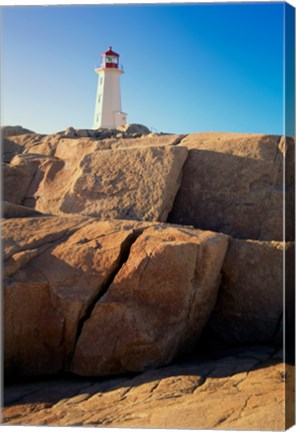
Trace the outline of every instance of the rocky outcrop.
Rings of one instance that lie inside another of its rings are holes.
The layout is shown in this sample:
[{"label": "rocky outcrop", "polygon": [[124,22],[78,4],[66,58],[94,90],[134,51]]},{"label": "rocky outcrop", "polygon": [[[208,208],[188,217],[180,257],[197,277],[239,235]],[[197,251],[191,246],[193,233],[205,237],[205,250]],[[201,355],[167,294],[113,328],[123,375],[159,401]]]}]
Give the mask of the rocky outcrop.
[{"label": "rocky outcrop", "polygon": [[78,213],[84,215],[96,216],[102,219],[121,219],[165,221],[172,207],[174,198],[180,184],[180,178],[182,167],[187,155],[187,149],[182,147],[149,147],[99,151],[99,152],[88,154],[77,164],[75,160],[77,156],[65,160],[64,166],[48,173],[40,184],[36,193],[38,197],[35,208],[42,212],[50,212],[56,214],[69,214]]},{"label": "rocky outcrop", "polygon": [[8,373],[27,375],[53,373],[70,368],[75,372],[88,375],[102,375],[127,371],[137,371],[167,363],[179,352],[188,349],[199,336],[215,304],[219,281],[220,271],[227,247],[227,237],[221,234],[171,227],[164,225],[151,225],[137,222],[101,221],[77,217],[61,218],[45,217],[7,220],[3,224],[5,253],[4,308],[4,336],[5,368]]},{"label": "rocky outcrop", "polygon": [[[48,157],[47,166],[35,180],[35,185],[28,194],[12,202],[35,208],[39,211],[54,214],[81,214],[109,218],[160,220],[229,234],[234,238],[283,241],[283,201],[285,192],[286,204],[286,240],[294,240],[293,210],[294,202],[294,141],[277,136],[265,135],[215,133],[203,133],[186,135],[154,134],[141,125],[128,125],[121,129],[78,130],[73,128],[51,135],[27,134],[9,137],[10,143],[4,142],[4,160],[21,169],[29,162],[28,153],[35,157]],[[5,179],[6,200],[13,189],[12,198],[16,193],[14,174]],[[283,167],[285,167],[285,191],[283,185]],[[127,191],[122,198],[123,187]],[[185,147],[189,152],[187,157]]]},{"label": "rocky outcrop", "polygon": [[[89,130],[71,128],[48,136],[26,132],[4,138],[4,246],[3,288],[4,296],[4,356],[5,378],[63,372],[87,376],[122,375],[116,379],[89,381],[81,389],[82,377],[60,388],[57,383],[55,392],[45,394],[33,385],[8,393],[5,423],[42,424],[147,427],[284,429],[283,393],[292,394],[284,382],[291,373],[283,370],[283,355],[274,353],[283,343],[283,324],[294,324],[294,273],[287,268],[294,265],[294,214],[294,141],[276,136],[229,134],[194,134],[188,135],[154,134],[141,125],[128,125],[124,128]],[[218,360],[200,357],[205,350],[217,354],[217,347],[238,346],[234,354],[224,352]],[[285,331],[286,346],[293,338],[293,332]],[[285,214],[286,243],[282,243],[284,210]],[[251,353],[241,344],[257,344]],[[195,352],[194,363],[187,360],[190,349]],[[271,345],[264,351],[260,347],[267,343]],[[283,298],[284,280],[287,289]]]},{"label": "rocky outcrop", "polygon": [[133,227],[128,225],[121,228],[110,222],[87,222],[82,218],[35,218],[7,220],[4,225],[5,244],[4,326],[5,364],[7,371],[24,375],[59,372],[74,348],[80,320],[87,312],[88,308],[100,293],[104,291],[106,285],[119,264],[125,250],[134,234]]},{"label": "rocky outcrop", "polygon": [[20,154],[15,156],[14,157],[10,164],[5,164],[3,169],[4,173],[4,200],[11,202],[15,204],[27,206],[37,210],[36,205],[36,201],[40,198],[41,200],[46,197],[39,197],[38,192],[39,186],[42,180],[51,176],[53,172],[58,171],[63,165],[63,161],[53,157],[50,157],[39,154]]},{"label": "rocky outcrop", "polygon": [[130,371],[134,372],[169,363],[179,352],[183,353],[195,344],[201,333],[215,304],[220,278],[220,271],[227,247],[227,237],[213,233],[181,229],[165,226],[156,226],[145,230],[132,246],[128,259],[117,275],[106,293],[95,306],[90,318],[86,322],[78,340],[71,371],[85,375],[103,375]]},{"label": "rocky outcrop", "polygon": [[294,247],[293,243],[286,243],[231,239],[228,251],[222,269],[222,277],[217,304],[208,323],[204,338],[209,341],[213,336],[217,343],[222,341],[231,344],[260,343],[283,343],[283,304],[284,296],[283,289],[284,267],[284,253],[292,253]]},{"label": "rocky outcrop", "polygon": [[6,138],[6,137],[23,135],[26,134],[34,134],[36,133],[32,131],[24,128],[21,126],[5,126],[1,127],[1,135]]},{"label": "rocky outcrop", "polygon": [[51,135],[46,135],[38,134],[23,128],[19,126],[15,127],[8,126],[1,128],[2,135],[3,157],[3,162],[9,163],[15,155],[32,151],[35,147],[35,152],[38,154],[50,155],[51,157],[53,154],[54,148],[61,137],[57,134]]},{"label": "rocky outcrop", "polygon": [[120,126],[114,129],[107,128],[91,129],[76,129],[72,127],[67,128],[64,132],[60,132],[60,134],[63,134],[69,138],[86,137],[98,138],[99,139],[127,137],[133,138],[150,134],[150,130],[146,126],[139,124],[125,124],[127,125]]},{"label": "rocky outcrop", "polygon": [[[282,363],[282,353],[269,346],[258,346],[227,351],[222,351],[189,359],[169,366],[145,372],[136,376],[125,376],[97,381],[87,378],[77,380],[73,377],[54,379],[43,379],[37,382],[10,384],[6,389],[4,397],[3,421],[5,425],[73,426],[103,427],[192,429],[275,430],[283,430],[293,424],[293,406],[287,402],[292,401],[292,369]],[[291,385],[285,393],[287,383]]]},{"label": "rocky outcrop", "polygon": [[155,145],[159,146],[166,145],[170,145],[179,142],[183,136],[171,134],[156,134],[151,132],[143,125],[132,124],[116,129],[76,129],[70,127],[63,131],[48,135],[34,133],[23,128],[19,129],[14,127],[4,127],[4,133],[2,129],[3,153],[3,161],[9,163],[14,155],[22,153],[31,153],[40,154],[48,156],[54,156],[58,145],[62,141],[69,145],[68,155],[73,147],[73,141],[80,147],[90,148],[94,151],[117,148],[118,147],[143,146]]},{"label": "rocky outcrop", "polygon": [[[193,348],[201,335],[208,340],[232,344],[257,343],[282,343],[282,329],[283,297],[282,291],[283,243],[237,240],[231,239],[227,254],[227,237],[221,234],[165,224],[124,221],[106,221],[77,217],[44,217],[9,219],[4,223],[4,319],[5,363],[7,371],[26,375],[55,372],[65,369],[83,375],[103,375],[129,371],[138,371],[168,363],[180,353],[185,353],[189,347]],[[293,251],[293,244],[286,244],[287,251]],[[222,279],[216,304],[221,269]]]},{"label": "rocky outcrop", "polygon": [[[173,205],[174,199],[180,184],[182,168],[187,156],[187,149],[183,147],[167,146],[135,146],[131,148],[121,148],[114,150],[97,150],[98,142],[87,142],[76,140],[61,140],[57,146],[55,156],[41,155],[29,152],[14,156],[10,164],[4,168],[9,172],[5,176],[5,200],[31,207],[43,213],[58,214],[77,214],[97,216],[103,219],[124,219],[165,221]],[[15,186],[21,181],[21,189]]]},{"label": "rocky outcrop", "polygon": [[172,223],[191,225],[201,229],[209,229],[214,231],[223,232],[237,238],[265,240],[283,240],[283,203],[284,199],[283,176],[283,157],[286,157],[286,204],[289,209],[287,220],[287,239],[292,241],[294,237],[293,232],[293,213],[294,191],[293,184],[294,142],[290,139],[286,141],[279,136],[242,134],[201,133],[189,135],[183,139],[181,144],[189,149],[188,157],[184,167],[182,183],[168,221]]},{"label": "rocky outcrop", "polygon": [[14,156],[19,154],[26,153],[33,153],[41,155],[49,156],[53,156],[57,145],[61,138],[59,135],[52,135],[28,134],[17,136],[11,136],[8,138],[3,138],[3,162],[10,163]]}]

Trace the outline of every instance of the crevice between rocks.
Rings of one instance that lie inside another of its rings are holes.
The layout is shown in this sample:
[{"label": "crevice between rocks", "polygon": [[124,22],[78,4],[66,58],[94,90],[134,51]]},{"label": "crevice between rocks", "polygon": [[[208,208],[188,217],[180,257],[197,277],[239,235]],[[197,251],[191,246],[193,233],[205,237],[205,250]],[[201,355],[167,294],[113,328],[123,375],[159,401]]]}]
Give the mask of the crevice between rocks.
[{"label": "crevice between rocks", "polygon": [[98,292],[90,302],[87,307],[85,312],[78,322],[76,334],[75,339],[73,345],[73,349],[68,355],[63,369],[68,370],[70,366],[76,350],[77,343],[82,332],[85,323],[91,316],[94,309],[96,305],[104,296],[107,292],[109,288],[112,284],[115,278],[123,266],[128,260],[132,246],[135,242],[138,239],[145,229],[144,227],[132,230],[132,233],[125,239],[121,245],[120,250],[119,257],[116,263],[112,272],[98,291]]},{"label": "crevice between rocks", "polygon": [[[176,179],[177,188],[173,197],[172,203],[168,211],[167,209],[166,209],[162,211],[161,216],[160,214],[159,220],[162,220],[163,215],[166,214],[166,217],[164,217],[165,220],[161,222],[163,222],[172,225],[184,226],[181,222],[176,223],[176,222],[171,220],[171,217],[175,209],[177,199],[182,186],[183,181],[184,169],[185,165],[188,160],[189,154],[189,149],[187,149],[188,151],[185,159],[179,173],[177,180]],[[195,227],[192,225],[190,225],[191,228]],[[178,143],[179,145],[183,139]]]},{"label": "crevice between rocks", "polygon": [[[36,168],[34,173],[29,184],[23,197],[20,204],[21,205],[26,207],[28,206],[25,206],[25,202],[28,198],[28,193],[34,183],[34,182],[37,177],[39,170],[39,164]],[[35,210],[35,207],[28,207]],[[43,180],[41,179],[39,183]],[[35,203],[36,205],[36,201],[35,199]],[[25,171],[24,168],[23,171]]]}]

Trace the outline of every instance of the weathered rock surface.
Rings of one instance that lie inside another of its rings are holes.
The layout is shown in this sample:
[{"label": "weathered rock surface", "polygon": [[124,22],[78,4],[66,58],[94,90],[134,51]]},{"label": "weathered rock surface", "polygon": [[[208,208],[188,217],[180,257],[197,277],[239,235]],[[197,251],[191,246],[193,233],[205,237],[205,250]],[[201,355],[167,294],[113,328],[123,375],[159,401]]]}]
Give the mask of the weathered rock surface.
[{"label": "weathered rock surface", "polygon": [[[154,145],[158,146],[178,144],[184,135],[148,133],[149,129],[144,126],[131,124],[119,129],[100,129],[96,130],[90,129],[75,129],[71,127],[63,131],[50,135],[38,134],[20,127],[4,127],[4,134],[2,130],[3,146],[3,161],[9,163],[14,155],[22,153],[29,153],[42,154],[48,156],[54,156],[58,145],[63,141],[69,144],[73,141],[80,146],[84,146],[86,151],[90,147],[93,149],[89,152],[120,147],[141,146],[147,146]],[[70,147],[67,153],[71,151]]]},{"label": "weathered rock surface", "polygon": [[[181,141],[184,135],[174,135],[172,134],[158,135],[151,133],[151,134],[139,137],[131,138],[121,136],[117,136],[104,139],[98,139],[88,138],[80,139],[76,138],[72,139],[68,138],[66,139],[62,137],[58,142],[56,146],[54,155],[64,160],[74,159],[78,162],[81,160],[87,155],[104,150],[126,149],[132,147],[160,147],[178,145]],[[28,152],[34,151],[29,148]]]},{"label": "weathered rock surface", "polygon": [[[140,125],[128,125],[124,128],[89,130],[69,128],[53,135],[39,135],[23,129],[8,129],[4,139],[4,229],[4,351],[5,377],[51,374],[64,371],[82,375],[102,375],[146,371],[137,377],[99,378],[61,378],[57,381],[11,385],[6,390],[5,424],[195,428],[252,429],[282,429],[293,422],[292,413],[284,404],[285,391],[292,401],[293,386],[285,388],[285,380],[295,372],[283,366],[281,354],[275,354],[275,347],[262,347],[264,343],[283,346],[283,199],[285,191],[286,261],[294,263],[294,234],[294,141],[277,136],[207,133],[187,135],[153,134]],[[181,359],[192,348],[198,354],[205,348],[256,342],[256,348],[223,353],[219,359],[195,357],[194,361]],[[294,275],[286,269],[285,318],[294,326],[294,285],[286,281]],[[145,371],[168,363],[178,358],[178,364],[155,370]],[[155,221],[169,221],[180,225],[161,224]],[[227,252],[228,236],[220,233],[231,234],[232,238]]]},{"label": "weathered rock surface", "polygon": [[106,293],[95,306],[90,318],[86,321],[79,338],[70,371],[84,375],[102,375],[130,371],[134,372],[169,363],[179,352],[183,352],[193,346],[198,339],[215,304],[220,278],[220,271],[227,247],[227,237],[219,234],[161,226],[157,226],[145,230],[132,246],[128,259],[117,275]]},{"label": "weathered rock surface", "polygon": [[1,142],[2,148],[2,162],[6,163],[10,162],[14,155],[21,153],[23,151],[23,147],[15,142],[3,137],[0,138],[2,138]]},{"label": "weathered rock surface", "polygon": [[[139,370],[168,363],[180,352],[184,353],[190,347],[194,347],[204,328],[203,338],[231,344],[246,343],[282,343],[283,295],[282,291],[283,243],[232,239],[225,259],[227,237],[220,234],[164,224],[127,221],[107,221],[78,217],[44,217],[9,219],[4,222],[4,318],[5,364],[7,371],[25,375],[54,372],[70,368],[73,372],[84,375],[100,375]],[[221,266],[223,276],[216,305]],[[293,244],[287,243],[286,249],[293,252]]]},{"label": "weathered rock surface", "polygon": [[104,289],[109,279],[120,264],[120,261],[134,234],[133,226],[129,225],[118,225],[108,222],[87,221],[81,217],[65,218],[38,217],[32,218],[6,220],[4,224],[5,271],[4,294],[4,335],[5,367],[8,373],[26,375],[59,372],[74,348],[82,318],[88,313],[88,309]]},{"label": "weathered rock surface", "polygon": [[1,128],[1,133],[3,137],[15,136],[27,134],[32,134],[36,133],[32,131],[24,128],[21,126],[4,126],[2,127]]},{"label": "weathered rock surface", "polygon": [[[283,241],[283,201],[285,192],[286,228],[286,239],[292,241],[294,237],[293,211],[294,205],[294,141],[289,138],[285,140],[279,136],[247,134],[203,133],[186,135],[155,134],[138,125],[128,125],[122,130],[117,129],[81,130],[71,128],[53,135],[26,134],[8,137],[4,143],[4,160],[16,168],[24,169],[26,164],[34,164],[28,158],[30,153],[33,158],[48,158],[38,165],[33,187],[26,193],[26,184],[30,178],[25,178],[17,200],[14,196],[19,189],[14,186],[20,177],[29,176],[14,170],[5,179],[6,200],[31,207],[44,213],[59,214],[82,214],[107,218],[158,220],[226,233],[236,238]],[[285,191],[283,186],[283,169],[285,165]],[[184,148],[189,148],[188,157]]]},{"label": "weathered rock surface", "polygon": [[64,162],[57,158],[33,153],[31,154],[23,154],[15,155],[9,164],[5,164],[4,169],[4,200],[36,209],[36,201],[47,199],[43,196],[40,196],[38,191],[40,183],[46,178],[50,182],[53,175],[63,167]]},{"label": "weathered rock surface", "polygon": [[[8,374],[33,375],[57,372],[70,367],[78,373],[99,375],[127,370],[133,371],[168,363],[178,351],[187,349],[193,341],[197,339],[215,304],[221,268],[227,246],[227,237],[221,234],[165,226],[123,221],[101,221],[78,217],[61,218],[44,216],[24,219],[8,219],[3,223],[4,243],[4,351],[5,368]],[[108,362],[102,360],[102,352],[109,357]],[[133,246],[129,257],[129,247]],[[75,361],[71,365],[73,353]],[[116,345],[114,353],[111,348]]]},{"label": "weathered rock surface", "polygon": [[150,132],[149,128],[146,127],[146,126],[139,124],[126,124],[126,125],[118,127],[117,129],[120,131],[122,131],[128,134],[145,135],[149,134]]},{"label": "weathered rock surface", "polygon": [[286,142],[279,136],[242,134],[209,133],[191,134],[182,140],[181,144],[188,147],[189,153],[183,172],[183,180],[168,222],[183,224],[225,233],[238,238],[283,241],[283,156],[286,156],[286,199],[289,212],[287,219],[287,240],[293,240],[293,211],[294,190],[293,185],[294,142],[290,139]]},{"label": "weathered rock surface", "polygon": [[222,281],[220,286],[217,304],[207,326],[207,330],[204,335],[205,339],[210,339],[212,335],[218,341],[222,341],[231,344],[258,343],[266,343],[277,342],[282,345],[283,337],[283,302],[284,252],[293,253],[294,243],[288,243],[231,239],[228,251],[222,269]]},{"label": "weathered rock surface", "polygon": [[64,214],[77,214],[96,216],[102,219],[118,219],[151,220],[165,221],[172,207],[175,195],[180,184],[182,167],[187,155],[187,149],[182,147],[150,147],[146,148],[139,148],[101,151],[86,155],[78,162],[78,153],[73,153],[73,158],[70,157],[64,161],[60,158],[49,164],[48,169],[35,191],[27,198],[36,200],[35,208],[43,213]]},{"label": "weathered rock surface", "polygon": [[3,186],[3,199],[14,204],[20,205],[23,203],[32,180],[32,175],[25,170],[20,167],[7,164],[2,164]]},{"label": "weathered rock surface", "polygon": [[54,156],[55,149],[57,145],[61,138],[61,136],[57,134],[53,135],[45,135],[31,133],[20,135],[10,136],[7,138],[3,138],[3,161],[9,163],[15,155],[25,153],[34,153],[49,156]]},{"label": "weathered rock surface", "polygon": [[5,425],[30,425],[112,427],[206,429],[283,430],[293,424],[293,412],[291,408],[293,371],[290,366],[282,363],[282,353],[269,346],[259,346],[216,353],[215,357],[209,354],[158,369],[145,372],[135,377],[122,376],[114,379],[86,379],[64,378],[11,384],[4,388],[4,398],[3,421]]},{"label": "weathered rock surface", "polygon": [[14,137],[13,147],[6,154],[11,164],[5,166],[4,179],[4,200],[34,208],[42,213],[55,214],[80,214],[108,218],[165,221],[172,207],[181,179],[182,168],[187,156],[187,148],[173,146],[181,140],[181,136],[151,134],[135,138],[117,138],[101,140],[90,138],[65,138],[66,134],[57,134],[53,137],[47,136],[26,135]]}]

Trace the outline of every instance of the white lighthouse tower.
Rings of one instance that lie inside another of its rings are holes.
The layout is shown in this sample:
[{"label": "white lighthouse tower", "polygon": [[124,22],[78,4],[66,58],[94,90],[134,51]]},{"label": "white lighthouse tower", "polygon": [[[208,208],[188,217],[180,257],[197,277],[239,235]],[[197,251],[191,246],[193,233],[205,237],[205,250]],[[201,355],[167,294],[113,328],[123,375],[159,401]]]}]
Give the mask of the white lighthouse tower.
[{"label": "white lighthouse tower", "polygon": [[94,122],[93,129],[103,128],[114,128],[126,124],[126,119],[127,115],[121,111],[120,75],[123,73],[123,69],[119,69],[119,55],[113,51],[111,46],[109,50],[101,54],[101,64],[100,68],[94,69],[99,76],[97,95],[96,102]]}]

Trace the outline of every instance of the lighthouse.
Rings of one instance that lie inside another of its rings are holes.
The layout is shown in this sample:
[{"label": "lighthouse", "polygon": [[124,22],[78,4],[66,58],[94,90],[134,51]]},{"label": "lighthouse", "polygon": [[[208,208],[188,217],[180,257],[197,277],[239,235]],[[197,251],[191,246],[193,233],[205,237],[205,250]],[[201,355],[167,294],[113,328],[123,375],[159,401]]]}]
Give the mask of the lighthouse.
[{"label": "lighthouse", "polygon": [[123,69],[119,69],[119,55],[112,50],[112,47],[109,47],[109,50],[101,54],[101,63],[100,67],[95,69],[95,72],[99,75],[95,111],[94,122],[93,129],[104,128],[114,128],[126,124],[126,119],[127,115],[121,111],[120,75],[123,73]]}]

